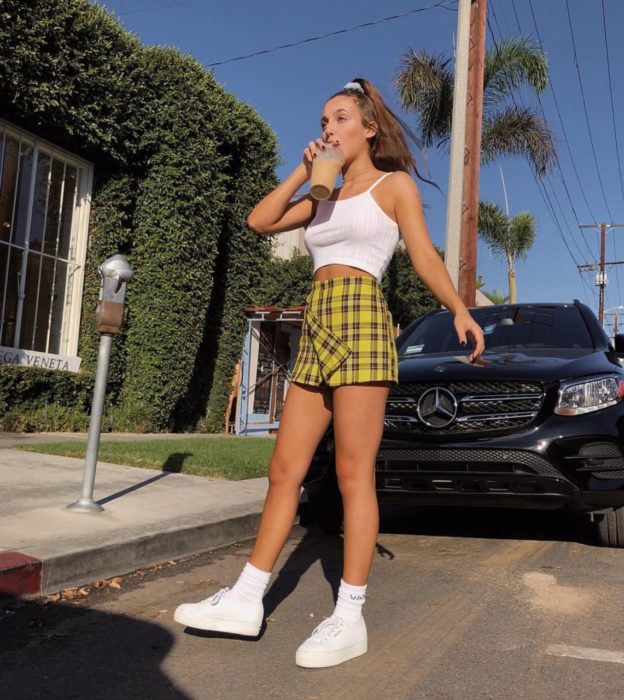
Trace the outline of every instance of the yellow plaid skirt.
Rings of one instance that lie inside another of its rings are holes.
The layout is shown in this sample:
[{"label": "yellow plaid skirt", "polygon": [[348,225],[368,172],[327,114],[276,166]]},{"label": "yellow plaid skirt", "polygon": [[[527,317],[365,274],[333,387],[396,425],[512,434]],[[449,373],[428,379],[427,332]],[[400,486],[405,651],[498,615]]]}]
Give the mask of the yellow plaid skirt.
[{"label": "yellow plaid skirt", "polygon": [[390,381],[398,384],[398,361],[392,317],[379,283],[376,278],[362,276],[347,276],[312,282],[313,286],[306,300],[303,326],[296,361],[289,381],[312,385],[336,386],[376,381]]}]

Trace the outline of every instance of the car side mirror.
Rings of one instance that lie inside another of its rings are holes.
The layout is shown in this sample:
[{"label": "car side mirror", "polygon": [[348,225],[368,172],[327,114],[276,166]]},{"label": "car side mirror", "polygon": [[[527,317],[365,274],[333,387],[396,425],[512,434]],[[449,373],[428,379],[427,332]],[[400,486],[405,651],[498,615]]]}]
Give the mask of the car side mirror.
[{"label": "car side mirror", "polygon": [[614,342],[615,350],[617,354],[624,354],[624,334],[616,334],[614,337]]}]

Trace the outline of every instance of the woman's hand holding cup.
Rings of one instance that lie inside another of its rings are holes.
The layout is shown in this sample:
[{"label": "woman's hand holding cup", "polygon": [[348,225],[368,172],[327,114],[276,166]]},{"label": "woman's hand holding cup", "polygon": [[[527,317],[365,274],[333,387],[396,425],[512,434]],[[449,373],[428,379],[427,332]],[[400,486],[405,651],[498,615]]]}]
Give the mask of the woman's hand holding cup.
[{"label": "woman's hand holding cup", "polygon": [[312,171],[313,160],[318,153],[325,148],[326,144],[320,137],[314,141],[310,141],[303,152],[303,160],[306,170],[306,179],[310,179]]},{"label": "woman's hand holding cup", "polygon": [[337,178],[345,161],[345,156],[343,151],[337,146],[331,146],[327,145],[319,153],[315,154],[312,164],[310,182],[310,195],[317,200],[326,200],[330,198],[335,188]]}]

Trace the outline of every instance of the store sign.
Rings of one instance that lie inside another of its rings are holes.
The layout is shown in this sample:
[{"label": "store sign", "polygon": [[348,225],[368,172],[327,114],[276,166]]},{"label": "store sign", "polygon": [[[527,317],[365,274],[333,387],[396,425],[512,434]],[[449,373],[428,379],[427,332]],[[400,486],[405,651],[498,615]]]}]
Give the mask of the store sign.
[{"label": "store sign", "polygon": [[39,352],[35,351],[11,348],[0,346],[0,364],[8,364],[66,371],[78,372],[81,362],[81,358],[77,357],[70,357]]}]

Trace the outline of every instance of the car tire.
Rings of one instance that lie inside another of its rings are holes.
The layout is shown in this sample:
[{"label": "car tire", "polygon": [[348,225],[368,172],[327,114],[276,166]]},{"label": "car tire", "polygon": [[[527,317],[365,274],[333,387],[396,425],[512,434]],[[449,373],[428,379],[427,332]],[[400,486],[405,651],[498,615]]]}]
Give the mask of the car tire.
[{"label": "car tire", "polygon": [[343,518],[344,516],[342,498],[334,473],[332,476],[326,479],[320,488],[313,492],[308,492],[308,498],[311,515],[317,525],[327,534],[340,534],[343,529]]},{"label": "car tire", "polygon": [[600,514],[596,517],[597,522],[598,536],[601,545],[609,547],[624,548],[624,507],[620,507]]}]

